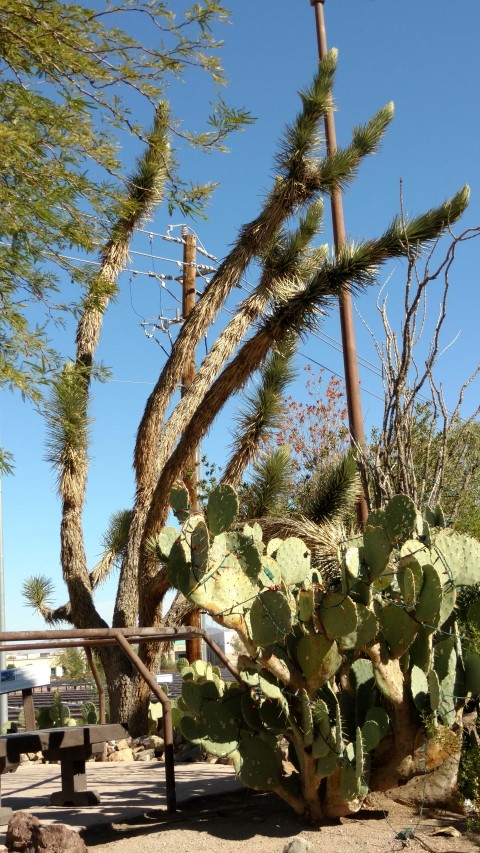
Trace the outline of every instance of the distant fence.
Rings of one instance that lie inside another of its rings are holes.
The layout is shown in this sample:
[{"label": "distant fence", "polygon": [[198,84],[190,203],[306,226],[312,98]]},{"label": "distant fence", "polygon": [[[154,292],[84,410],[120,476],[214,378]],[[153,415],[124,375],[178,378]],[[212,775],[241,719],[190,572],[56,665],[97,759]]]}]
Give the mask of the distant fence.
[{"label": "distant fence", "polygon": [[[34,687],[33,691],[35,708],[51,705],[54,691],[59,691],[62,703],[68,705],[72,718],[80,718],[82,706],[86,701],[93,702],[98,709],[98,694],[95,686],[84,681],[78,682],[52,680],[48,685]],[[169,698],[176,698],[182,694],[182,676],[177,672],[171,673],[161,673],[156,676],[157,683],[167,689]],[[8,716],[10,721],[16,721],[22,707],[22,698],[21,687],[18,687],[18,692],[9,692],[8,699]],[[231,673],[226,669],[222,667],[221,676],[225,681],[233,680]],[[8,690],[12,690],[13,684],[10,678]],[[15,670],[7,670],[3,672],[11,673]],[[153,694],[151,698],[155,701]]]}]

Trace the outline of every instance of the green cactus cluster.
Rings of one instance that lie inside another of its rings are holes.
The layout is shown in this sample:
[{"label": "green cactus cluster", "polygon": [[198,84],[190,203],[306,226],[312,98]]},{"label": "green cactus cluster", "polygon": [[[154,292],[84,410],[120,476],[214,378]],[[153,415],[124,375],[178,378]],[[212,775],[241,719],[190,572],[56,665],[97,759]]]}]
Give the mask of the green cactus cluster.
[{"label": "green cactus cluster", "polygon": [[[455,599],[457,586],[480,582],[480,543],[445,528],[441,508],[421,514],[409,498],[397,494],[382,511],[371,512],[363,535],[339,544],[337,577],[324,584],[312,568],[310,551],[298,537],[263,542],[259,524],[233,529],[239,504],[233,488],[224,484],[211,493],[206,514],[184,515],[189,496],[176,494],[172,504],[182,529],[166,528],[157,539],[156,550],[167,569],[170,582],[220,624],[236,630],[249,653],[241,658],[240,683],[224,684],[217,669],[206,663],[182,664],[183,690],[174,710],[175,723],[187,739],[202,746],[209,754],[231,761],[240,779],[251,788],[275,791],[300,813],[319,814],[318,799],[325,799],[325,814],[351,810],[363,799],[372,781],[372,755],[376,750],[386,762],[394,741],[399,703],[409,702],[420,731],[426,713],[437,727],[451,728],[467,697],[480,695],[480,656],[474,653],[463,656],[455,616]],[[479,607],[471,617],[480,620]]]},{"label": "green cactus cluster", "polygon": [[87,701],[82,704],[80,715],[78,719],[72,717],[68,706],[64,703],[62,703],[59,691],[55,691],[53,695],[53,701],[51,705],[41,707],[36,711],[36,715],[37,726],[41,729],[93,725],[98,723],[98,712],[93,702]]},{"label": "green cactus cluster", "polygon": [[76,720],[71,717],[70,710],[66,704],[62,703],[59,691],[55,691],[53,695],[53,703],[49,706],[43,706],[36,711],[36,716],[37,724],[40,729],[73,726],[77,725]]}]

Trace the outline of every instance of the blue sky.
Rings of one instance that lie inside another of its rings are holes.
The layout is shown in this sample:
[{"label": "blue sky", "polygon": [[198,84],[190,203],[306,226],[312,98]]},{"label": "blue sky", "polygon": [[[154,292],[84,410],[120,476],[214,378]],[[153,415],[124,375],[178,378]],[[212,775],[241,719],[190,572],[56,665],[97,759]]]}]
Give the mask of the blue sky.
[{"label": "blue sky", "polygon": [[[417,213],[437,204],[469,182],[472,193],[470,206],[461,223],[461,229],[479,225],[480,178],[478,161],[480,54],[478,47],[480,8],[477,0],[463,0],[455,5],[445,0],[326,0],[325,9],[329,45],[340,50],[335,90],[338,145],[348,144],[351,126],[365,121],[381,106],[393,99],[396,114],[379,154],[365,162],[343,201],[348,237],[359,239],[379,234],[399,209],[399,183],[402,178],[405,210]],[[232,24],[221,29],[225,43],[221,57],[231,84],[223,94],[227,101],[247,107],[258,120],[230,141],[230,154],[203,156],[188,149],[180,155],[185,175],[198,181],[220,181],[205,222],[190,223],[207,251],[222,259],[242,224],[254,218],[271,183],[276,142],[284,126],[298,111],[298,90],[308,84],[318,61],[313,10],[308,0],[238,0],[232,4]],[[101,552],[100,542],[111,512],[131,505],[133,486],[131,462],[135,432],[144,404],[166,356],[159,345],[145,336],[141,322],[159,314],[171,316],[178,303],[148,276],[123,274],[119,298],[108,312],[97,357],[112,368],[112,380],[94,389],[91,476],[84,519],[87,553],[91,567]],[[65,600],[59,561],[59,506],[53,477],[46,461],[42,418],[16,395],[1,393],[1,441],[15,456],[15,475],[3,479],[3,523],[7,629],[24,630],[43,626],[43,621],[21,603],[20,583],[31,574],[48,574],[57,583],[57,604]],[[453,405],[456,390],[478,362],[479,268],[480,244],[474,241],[461,247],[453,273],[445,344],[459,332],[461,337],[443,356],[438,374],[444,386],[447,404]],[[132,259],[132,269],[178,275],[181,247],[144,232],[136,237]],[[212,89],[192,73],[184,84],[173,86],[170,93],[176,114],[191,128],[202,129]],[[381,381],[373,371],[360,368],[367,432],[381,416]],[[312,357],[334,372],[342,373],[341,356],[333,347],[313,336],[301,346],[300,369]],[[222,415],[204,444],[205,453],[221,464],[230,439],[231,410]],[[394,322],[402,322],[401,292],[405,270],[401,263],[381,273],[380,284],[392,273],[387,286]],[[379,368],[371,339],[359,320],[355,319],[359,354]],[[184,220],[161,209],[146,229],[160,235]],[[375,290],[356,301],[362,314],[376,329]],[[114,597],[114,579],[98,591],[98,605],[107,618]],[[65,354],[73,354],[73,329],[70,323],[55,341]],[[321,330],[339,341],[338,319],[334,310]],[[464,415],[475,408],[479,384],[467,394]],[[428,324],[436,320],[437,304],[434,291],[429,298]],[[125,144],[124,161],[130,166],[137,150]],[[327,205],[323,241],[331,239]],[[178,295],[179,284],[169,283],[169,290]],[[217,328],[230,316],[224,311]],[[303,394],[300,382],[294,393]],[[168,337],[160,340],[168,350]]]}]

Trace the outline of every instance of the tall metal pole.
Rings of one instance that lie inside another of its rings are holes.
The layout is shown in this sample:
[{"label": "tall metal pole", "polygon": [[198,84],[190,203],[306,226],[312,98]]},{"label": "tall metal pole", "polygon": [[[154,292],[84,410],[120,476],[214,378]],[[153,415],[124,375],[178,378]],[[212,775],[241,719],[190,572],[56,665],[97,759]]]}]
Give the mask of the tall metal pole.
[{"label": "tall metal pole", "polygon": [[[185,225],[182,229],[182,237],[184,242],[182,286],[182,316],[185,321],[195,306],[196,293],[196,238]],[[195,510],[197,507],[197,463],[195,451],[185,464],[184,480],[189,492],[191,505]],[[186,362],[182,375],[182,396],[190,384],[194,381],[195,371],[195,353],[192,352],[191,357]],[[189,663],[201,658],[201,637],[194,637],[186,640],[186,655]],[[188,627],[201,628],[201,615],[199,610],[195,609],[188,618],[187,623]]]},{"label": "tall metal pole", "polygon": [[[4,584],[4,570],[3,547],[3,519],[2,496],[2,474],[0,469],[0,631],[5,631],[5,607]],[[0,696],[0,734],[3,726],[8,722],[8,695],[4,694]],[[0,670],[6,669],[6,656],[4,651],[0,651]]]},{"label": "tall metal pole", "polygon": [[[365,440],[356,349],[350,287],[344,286],[339,298],[339,306],[347,401],[349,424],[352,445],[361,448],[365,447]],[[345,241],[345,230],[341,189],[337,188],[331,192],[331,207],[335,250],[337,253]],[[323,5],[326,0],[310,0],[310,4],[314,7],[316,23],[318,50],[320,59],[324,58],[327,52],[327,44]],[[333,111],[329,111],[325,117],[326,144],[328,153],[333,153],[337,150],[334,116]],[[366,498],[364,491],[357,502],[357,519],[361,529],[365,527],[368,511]]]}]

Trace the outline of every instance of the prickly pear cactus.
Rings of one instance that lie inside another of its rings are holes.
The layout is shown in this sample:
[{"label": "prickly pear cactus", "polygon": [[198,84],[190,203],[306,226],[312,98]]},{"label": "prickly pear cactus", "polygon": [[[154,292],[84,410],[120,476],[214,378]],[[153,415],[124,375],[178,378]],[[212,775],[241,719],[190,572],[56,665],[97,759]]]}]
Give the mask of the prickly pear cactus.
[{"label": "prickly pear cactus", "polygon": [[[220,486],[211,493],[205,518],[197,514],[183,519],[181,530],[164,529],[152,547],[167,568],[170,582],[219,624],[236,631],[247,651],[239,660],[239,683],[223,683],[218,670],[203,662],[182,663],[183,689],[174,709],[174,721],[184,736],[212,755],[231,760],[240,779],[253,789],[274,791],[300,814],[315,821],[356,811],[370,789],[383,789],[406,783],[405,766],[417,773],[418,757],[432,732],[450,729],[461,713],[465,697],[480,695],[480,656],[472,653],[463,657],[459,635],[455,628],[455,591],[458,584],[480,582],[480,543],[444,528],[439,507],[424,519],[409,498],[397,494],[384,509],[370,514],[364,534],[339,545],[337,575],[324,587],[318,581],[309,550],[297,537],[264,542],[259,524],[231,529],[239,505],[232,487]],[[188,494],[176,488],[171,500],[180,521],[188,507]],[[480,609],[472,608],[472,619],[480,621]],[[439,765],[429,759],[428,772]]]},{"label": "prickly pear cactus", "polygon": [[36,713],[36,719],[39,728],[57,728],[61,727],[76,726],[76,721],[70,716],[70,710],[66,704],[62,703],[59,691],[55,691],[53,695],[53,701],[52,705],[39,708]]}]

